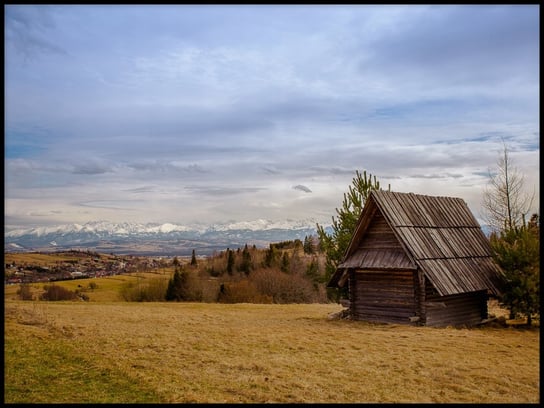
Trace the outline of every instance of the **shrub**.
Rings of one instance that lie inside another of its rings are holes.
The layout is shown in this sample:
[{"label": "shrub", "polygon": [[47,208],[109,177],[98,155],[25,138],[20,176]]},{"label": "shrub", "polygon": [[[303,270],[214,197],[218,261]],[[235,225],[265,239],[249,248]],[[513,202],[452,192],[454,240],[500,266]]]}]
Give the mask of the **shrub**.
[{"label": "shrub", "polygon": [[79,290],[79,289],[75,291],[76,296],[80,299],[84,301],[89,301],[89,296],[85,294],[83,290]]},{"label": "shrub", "polygon": [[141,302],[164,301],[164,299],[167,287],[167,283],[166,279],[156,278],[155,279],[151,279],[143,283],[141,282],[127,282],[123,284],[119,292],[122,299],[126,301]]},{"label": "shrub", "polygon": [[273,303],[273,297],[260,293],[253,283],[246,279],[240,281],[227,283],[221,285],[217,301],[220,303]]},{"label": "shrub", "polygon": [[216,302],[218,299],[220,288],[220,282],[216,279],[211,278],[207,277],[200,277],[200,281],[202,292],[202,302]]},{"label": "shrub", "polygon": [[312,303],[318,301],[318,293],[314,288],[313,283],[299,275],[288,274],[275,269],[261,269],[254,272],[250,275],[250,280],[255,286],[261,294],[271,297],[274,303]]},{"label": "shrub", "polygon": [[74,300],[78,298],[78,295],[74,292],[67,289],[61,286],[56,285],[44,285],[44,293],[39,297],[43,300],[54,301],[70,300]]},{"label": "shrub", "polygon": [[31,289],[29,284],[21,284],[19,289],[17,290],[17,294],[21,300],[33,300],[33,296],[31,292]]},{"label": "shrub", "polygon": [[129,301],[138,301],[139,288],[135,289],[135,285],[136,286],[134,282],[126,282],[121,285],[121,287],[119,290],[119,295],[122,300]]}]

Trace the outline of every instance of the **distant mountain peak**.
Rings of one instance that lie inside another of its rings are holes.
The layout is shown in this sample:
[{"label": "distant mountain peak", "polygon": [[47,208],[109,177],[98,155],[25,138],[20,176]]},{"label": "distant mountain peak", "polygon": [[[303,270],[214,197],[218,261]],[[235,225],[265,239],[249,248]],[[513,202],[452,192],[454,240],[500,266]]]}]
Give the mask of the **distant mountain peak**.
[{"label": "distant mountain peak", "polygon": [[93,221],[82,224],[74,223],[55,226],[15,229],[5,232],[5,251],[59,250],[73,248],[91,248],[100,252],[137,253],[144,251],[155,254],[164,254],[198,248],[201,255],[212,251],[241,246],[247,243],[266,247],[270,243],[299,239],[316,234],[316,222],[312,220],[296,221],[292,220],[276,221],[258,219],[253,221],[235,221],[207,226],[197,225],[188,226],[172,223],[145,223]]},{"label": "distant mountain peak", "polygon": [[40,236],[54,234],[62,234],[79,232],[98,233],[107,233],[115,235],[140,234],[166,234],[174,232],[186,232],[191,231],[196,232],[217,231],[244,230],[257,231],[261,230],[282,229],[291,230],[315,228],[316,222],[313,220],[304,220],[300,221],[294,220],[272,221],[264,219],[259,219],[251,221],[235,221],[219,224],[215,224],[205,227],[198,225],[193,225],[189,226],[166,222],[167,223],[143,223],[121,222],[97,221],[90,221],[84,224],[75,223],[44,227],[38,227],[23,229],[14,229],[5,233],[5,237],[15,237],[25,235],[33,235]]}]

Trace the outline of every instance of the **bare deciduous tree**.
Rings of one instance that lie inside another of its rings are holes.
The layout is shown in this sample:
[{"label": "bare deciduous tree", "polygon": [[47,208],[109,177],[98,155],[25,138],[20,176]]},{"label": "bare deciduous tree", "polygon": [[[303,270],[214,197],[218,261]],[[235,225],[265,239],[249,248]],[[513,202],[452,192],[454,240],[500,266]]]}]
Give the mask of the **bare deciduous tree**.
[{"label": "bare deciduous tree", "polygon": [[507,146],[503,142],[503,151],[497,161],[497,171],[489,174],[490,180],[484,191],[482,206],[484,210],[484,217],[486,222],[496,231],[510,230],[523,223],[523,217],[527,215],[530,210],[534,197],[534,192],[531,196],[524,191],[524,177],[514,165],[509,156],[509,152]]}]

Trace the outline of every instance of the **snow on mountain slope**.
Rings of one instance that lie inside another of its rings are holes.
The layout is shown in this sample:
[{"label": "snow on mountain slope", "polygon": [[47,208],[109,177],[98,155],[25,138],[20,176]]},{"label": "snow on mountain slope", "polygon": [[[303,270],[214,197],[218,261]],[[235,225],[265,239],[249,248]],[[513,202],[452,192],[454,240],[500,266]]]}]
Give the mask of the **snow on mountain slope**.
[{"label": "snow on mountain slope", "polygon": [[82,225],[74,223],[56,226],[31,228],[27,229],[15,229],[5,233],[5,238],[13,238],[28,235],[33,235],[39,237],[49,235],[62,235],[78,233],[117,235],[162,234],[167,234],[175,232],[193,232],[203,233],[213,231],[224,231],[241,230],[256,231],[278,229],[291,230],[310,229],[315,228],[316,222],[311,220],[299,221],[288,220],[280,222],[274,222],[261,219],[253,221],[234,222],[225,224],[214,224],[204,229],[200,226],[186,226],[169,223],[159,224],[145,224],[122,222],[124,223],[113,223],[105,221],[95,221],[86,223]]},{"label": "snow on mountain slope", "polygon": [[270,243],[298,239],[303,240],[307,235],[316,235],[316,224],[313,220],[299,221],[286,220],[279,223],[260,219],[254,221],[219,224],[204,227],[200,225],[188,226],[169,223],[158,224],[120,223],[113,223],[105,221],[95,221],[82,224],[68,224],[56,226],[24,229],[15,229],[5,232],[5,251],[59,250],[65,248],[95,248],[109,251],[124,251],[141,252],[144,248],[155,247],[155,253],[170,252],[179,248],[200,248],[200,252],[218,250],[251,244],[266,246]]}]

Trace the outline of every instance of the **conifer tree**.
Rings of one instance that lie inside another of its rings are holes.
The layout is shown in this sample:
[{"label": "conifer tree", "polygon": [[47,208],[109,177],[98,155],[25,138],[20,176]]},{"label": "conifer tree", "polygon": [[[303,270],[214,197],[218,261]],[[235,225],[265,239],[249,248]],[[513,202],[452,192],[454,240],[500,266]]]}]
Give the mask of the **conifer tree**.
[{"label": "conifer tree", "polygon": [[522,227],[506,228],[499,233],[494,233],[489,237],[495,260],[502,268],[505,274],[505,283],[499,298],[500,303],[510,311],[510,318],[521,316],[527,318],[527,325],[532,326],[532,316],[538,316],[540,311],[539,284],[539,232],[538,217],[535,213],[527,226],[523,220]]},{"label": "conifer tree", "polygon": [[309,235],[311,236],[305,236],[303,245],[304,253],[308,254],[312,254],[315,252],[314,249],[314,245],[313,236]]},{"label": "conifer tree", "polygon": [[247,245],[246,243],[244,249],[242,252],[242,260],[240,266],[240,271],[246,273],[244,274],[249,275],[250,271],[251,271],[252,263],[251,255],[248,249]]},{"label": "conifer tree", "polygon": [[283,254],[280,268],[282,272],[286,272],[285,273],[289,271],[289,256],[287,252],[284,252]]},{"label": "conifer tree", "polygon": [[266,251],[264,260],[263,262],[265,267],[269,268],[275,265],[277,256],[277,252],[274,244],[269,244],[269,249]]},{"label": "conifer tree", "polygon": [[194,248],[192,251],[192,255],[190,265],[193,266],[197,266],[197,261],[196,256]]},{"label": "conifer tree", "polygon": [[173,277],[169,281],[167,288],[166,296],[165,297],[167,301],[178,301],[183,300],[182,293],[182,289],[184,281],[180,267],[176,265]]},{"label": "conifer tree", "polygon": [[[327,282],[336,270],[337,266],[342,261],[356,227],[363,208],[372,190],[380,190],[380,184],[378,180],[370,174],[368,176],[365,170],[362,175],[358,170],[350,185],[348,192],[344,195],[341,209],[336,208],[337,217],[332,216],[332,233],[328,234],[323,226],[317,224],[317,230],[319,239],[319,243],[326,256],[325,273],[325,278]],[[328,289],[329,298],[338,301],[341,297],[345,297],[347,288],[342,291]]]},{"label": "conifer tree", "polygon": [[227,273],[230,275],[234,274],[233,273],[233,269],[235,261],[234,257],[234,253],[232,250],[228,249],[227,250],[227,254],[228,252],[227,259]]},{"label": "conifer tree", "polygon": [[202,301],[202,294],[201,289],[195,286],[191,279],[190,272],[178,266],[175,269],[173,276],[169,281],[165,298],[168,301]]}]

